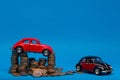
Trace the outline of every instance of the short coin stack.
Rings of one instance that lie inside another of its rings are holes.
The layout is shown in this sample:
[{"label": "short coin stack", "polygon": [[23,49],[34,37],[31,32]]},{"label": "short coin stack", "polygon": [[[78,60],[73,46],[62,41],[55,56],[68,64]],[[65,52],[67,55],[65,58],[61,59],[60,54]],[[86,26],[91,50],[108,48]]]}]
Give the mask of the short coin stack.
[{"label": "short coin stack", "polygon": [[23,57],[21,56],[20,60],[21,58],[20,63],[18,70],[18,72],[22,75],[27,75],[28,62],[28,57]]}]

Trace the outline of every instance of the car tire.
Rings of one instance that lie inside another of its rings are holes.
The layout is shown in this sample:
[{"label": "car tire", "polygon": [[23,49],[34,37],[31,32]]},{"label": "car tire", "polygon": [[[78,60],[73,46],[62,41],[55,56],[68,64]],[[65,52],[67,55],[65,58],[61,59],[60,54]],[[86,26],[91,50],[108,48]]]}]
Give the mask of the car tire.
[{"label": "car tire", "polygon": [[79,65],[76,66],[76,71],[78,72],[82,71],[82,67]]},{"label": "car tire", "polygon": [[22,53],[23,52],[23,48],[21,47],[17,47],[16,50],[17,53]]},{"label": "car tire", "polygon": [[45,50],[42,52],[44,56],[48,56],[50,53],[50,51],[49,50]]},{"label": "car tire", "polygon": [[101,74],[101,69],[97,68],[94,69],[94,74],[99,75]]}]

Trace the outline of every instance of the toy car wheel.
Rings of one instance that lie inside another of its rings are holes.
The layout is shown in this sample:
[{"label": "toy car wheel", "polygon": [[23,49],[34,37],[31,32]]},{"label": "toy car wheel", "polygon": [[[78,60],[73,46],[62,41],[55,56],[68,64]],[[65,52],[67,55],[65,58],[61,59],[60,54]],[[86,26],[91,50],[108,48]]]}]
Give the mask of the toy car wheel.
[{"label": "toy car wheel", "polygon": [[100,75],[101,74],[101,70],[99,68],[95,68],[94,72],[96,75]]},{"label": "toy car wheel", "polygon": [[17,47],[16,50],[17,53],[22,53],[23,51],[22,47]]},{"label": "toy car wheel", "polygon": [[78,65],[76,67],[76,71],[78,72],[82,71],[82,67]]},{"label": "toy car wheel", "polygon": [[49,50],[45,50],[42,52],[44,56],[48,56],[50,53],[50,51]]}]

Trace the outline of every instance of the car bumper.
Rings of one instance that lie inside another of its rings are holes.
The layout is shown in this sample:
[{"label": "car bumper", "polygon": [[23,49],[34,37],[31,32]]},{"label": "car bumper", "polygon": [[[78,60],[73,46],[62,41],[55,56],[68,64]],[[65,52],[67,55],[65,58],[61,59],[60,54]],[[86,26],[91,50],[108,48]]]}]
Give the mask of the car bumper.
[{"label": "car bumper", "polygon": [[103,70],[102,73],[107,73],[112,72],[112,70]]}]

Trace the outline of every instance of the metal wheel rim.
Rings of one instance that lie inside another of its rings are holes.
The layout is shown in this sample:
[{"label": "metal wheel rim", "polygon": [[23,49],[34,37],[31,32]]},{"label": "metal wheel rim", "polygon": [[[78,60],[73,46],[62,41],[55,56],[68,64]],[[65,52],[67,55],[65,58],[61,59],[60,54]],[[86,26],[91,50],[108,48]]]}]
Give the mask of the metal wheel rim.
[{"label": "metal wheel rim", "polygon": [[95,74],[99,74],[99,69],[95,69]]},{"label": "metal wheel rim", "polygon": [[22,49],[21,48],[17,48],[17,52],[20,53],[22,52]]},{"label": "metal wheel rim", "polygon": [[49,53],[46,49],[46,52],[45,50],[43,54],[46,56],[48,56]]},{"label": "metal wheel rim", "polygon": [[80,71],[80,66],[77,66],[76,69],[78,71]]}]

